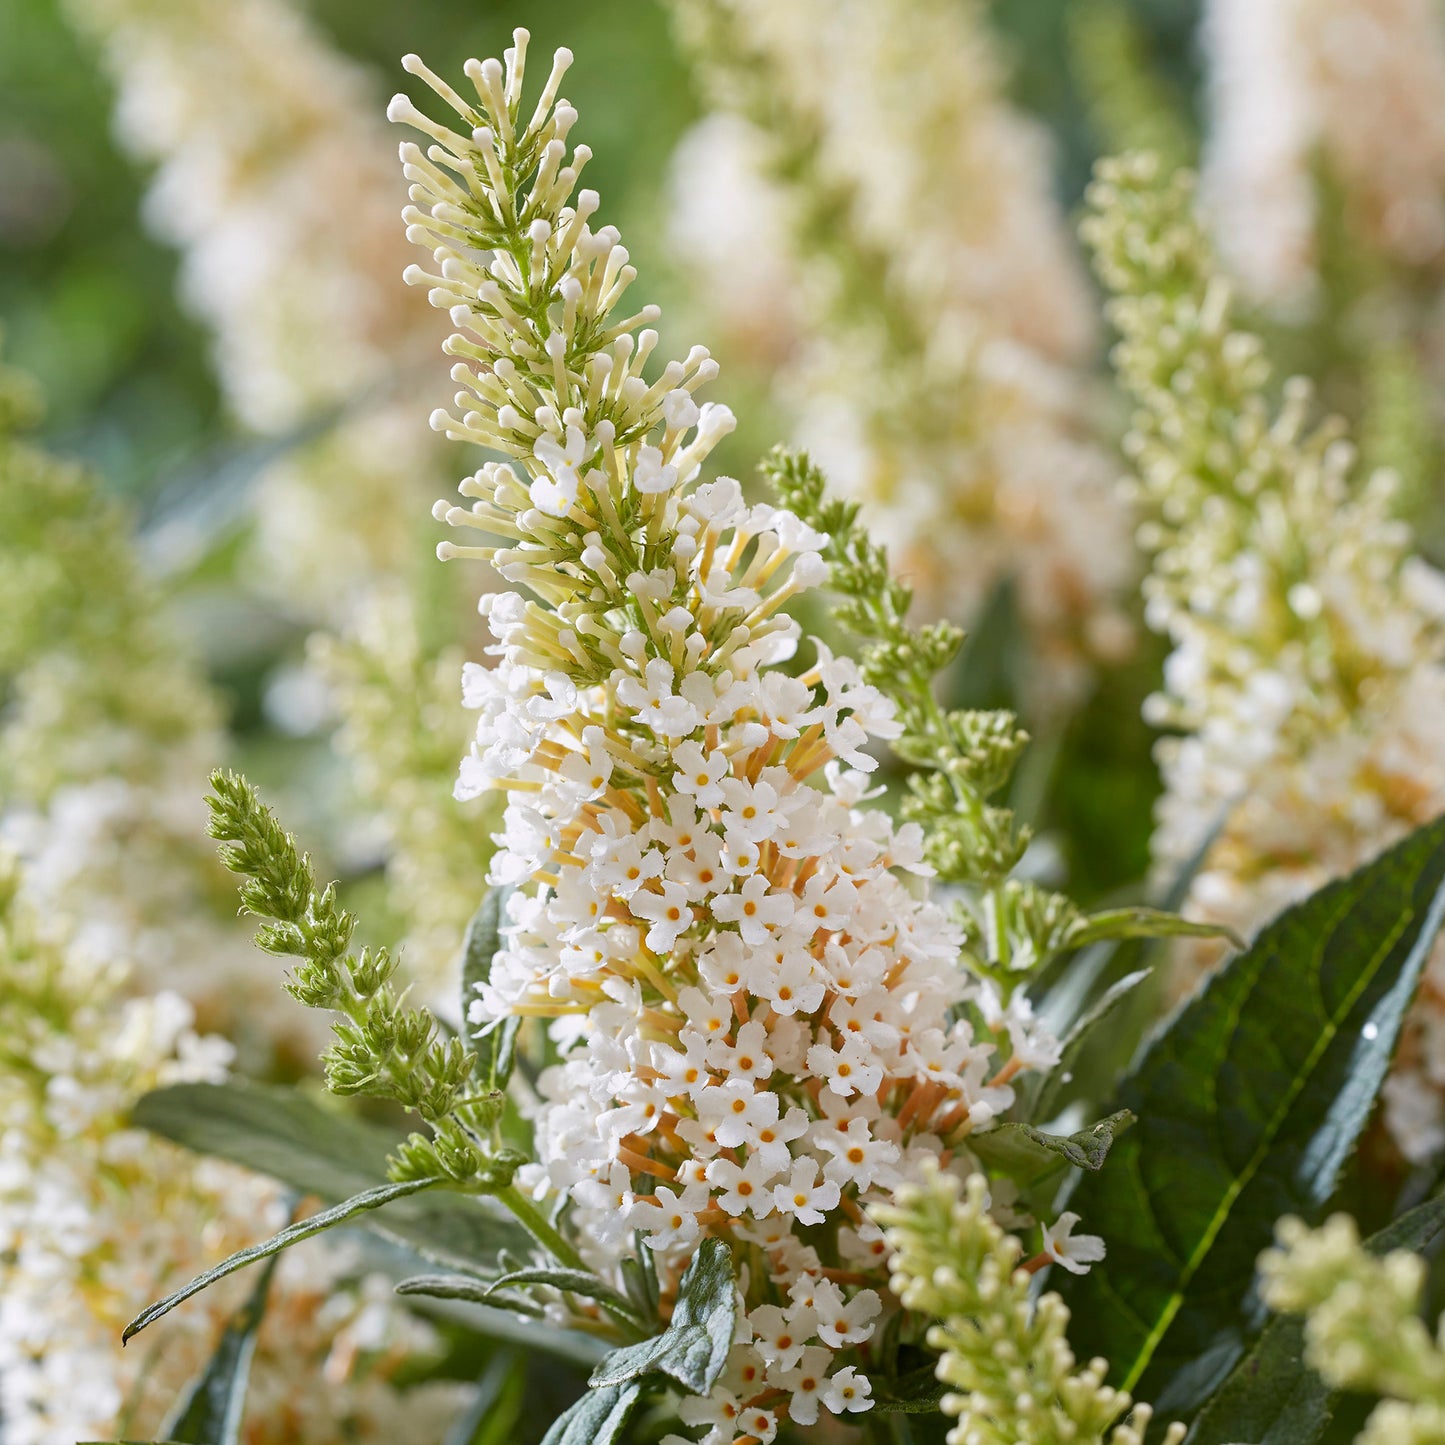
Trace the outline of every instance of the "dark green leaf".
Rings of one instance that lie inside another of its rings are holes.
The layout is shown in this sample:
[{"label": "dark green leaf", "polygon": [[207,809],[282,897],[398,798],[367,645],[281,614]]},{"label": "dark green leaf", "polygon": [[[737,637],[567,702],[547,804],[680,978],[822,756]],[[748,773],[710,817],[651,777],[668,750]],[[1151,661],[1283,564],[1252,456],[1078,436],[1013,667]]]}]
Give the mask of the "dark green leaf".
[{"label": "dark green leaf", "polygon": [[1151,970],[1141,969],[1127,975],[1113,984],[1092,1006],[1063,1040],[1058,1065],[1042,1075],[1039,1088],[1029,1107],[1030,1115],[1045,1122],[1057,1114],[1081,1057],[1100,1028],[1113,1017],[1125,999],[1150,976]]},{"label": "dark green leaf", "polygon": [[875,1389],[874,1410],[885,1413],[933,1413],[938,1411],[941,1399],[948,1389],[938,1379],[932,1366],[926,1366],[894,1380],[880,1380],[873,1375]]},{"label": "dark green leaf", "polygon": [[1088,1171],[1097,1171],[1102,1167],[1116,1138],[1134,1122],[1133,1113],[1122,1110],[1070,1136],[1049,1134],[1028,1124],[1008,1122],[969,1138],[968,1148],[990,1167],[1007,1174],[1022,1186],[1027,1186],[1068,1165]]},{"label": "dark green leaf", "polygon": [[181,1303],[215,1282],[254,1262],[278,1253],[296,1243],[348,1221],[359,1214],[380,1208],[393,1201],[446,1183],[445,1178],[435,1177],[379,1186],[285,1228],[268,1240],[238,1251],[182,1288],[144,1310],[123,1330],[123,1343]]},{"label": "dark green leaf", "polygon": [[1154,1401],[1162,1413],[1191,1411],[1237,1359],[1252,1309],[1248,1296],[1257,1256],[1284,1213],[1317,1219],[1369,1115],[1445,907],[1445,824],[1445,818],[1420,830],[1347,879],[1329,885],[1267,926],[1251,947],[1217,971],[1157,1037],[1120,1089],[1114,1106],[1132,1109],[1140,1123],[1119,1141],[1110,1169],[1081,1177],[1071,1202],[1088,1227],[1105,1235],[1109,1256],[1087,1274],[1057,1281],[1073,1316],[1071,1345],[1082,1359],[1100,1355],[1111,1360],[1119,1385]]},{"label": "dark green leaf", "polygon": [[[1304,1365],[1304,1320],[1295,1316],[1278,1316],[1270,1321],[1256,1343],[1204,1409],[1189,1435],[1189,1445],[1226,1445],[1245,1440],[1261,1445],[1317,1445],[1330,1422],[1338,1392],[1331,1391],[1313,1370]],[[1445,1199],[1434,1199],[1419,1206],[1366,1241],[1366,1247],[1377,1256],[1398,1249],[1423,1250],[1445,1229]]]},{"label": "dark green leaf", "polygon": [[713,1387],[727,1362],[735,1328],[736,1288],[731,1253],[725,1242],[709,1237],[703,1240],[682,1278],[671,1322],[663,1333],[645,1341],[613,1351],[594,1371],[590,1380],[594,1387],[621,1385],[660,1372],[693,1394],[706,1395]]},{"label": "dark green leaf", "polygon": [[583,1396],[556,1421],[544,1437],[542,1445],[613,1445],[620,1440],[638,1402],[641,1391],[640,1381],[632,1380],[625,1383],[590,1387]]},{"label": "dark green leaf", "polygon": [[[477,998],[476,988],[489,978],[494,959],[501,946],[500,929],[506,917],[506,903],[514,889],[497,885],[489,890],[468,925],[464,939],[461,1001],[464,1028],[471,1002]],[[497,1091],[506,1087],[515,1059],[515,1042],[520,1020],[514,1017],[498,1022],[472,1040],[477,1056],[477,1077]]]},{"label": "dark green leaf", "polygon": [[[212,1154],[274,1177],[300,1191],[333,1204],[388,1182],[387,1157],[403,1137],[338,1110],[327,1108],[294,1089],[233,1081],[222,1084],[183,1084],[155,1091],[139,1100],[132,1114],[135,1123],[196,1151]],[[527,1254],[531,1237],[495,1202],[442,1190],[398,1201],[383,1214],[362,1221],[370,1228],[404,1244],[436,1263],[484,1275],[495,1274],[498,1252],[508,1248]]]},{"label": "dark green leaf", "polygon": [[509,1445],[516,1437],[516,1427],[524,1405],[526,1390],[526,1357],[518,1350],[504,1348],[496,1352],[479,1382],[472,1402],[449,1430],[442,1445]]},{"label": "dark green leaf", "polygon": [[251,1363],[270,1285],[280,1254],[268,1259],[250,1299],[230,1318],[205,1369],[176,1405],[161,1428],[164,1438],[189,1445],[234,1445],[238,1442]]}]

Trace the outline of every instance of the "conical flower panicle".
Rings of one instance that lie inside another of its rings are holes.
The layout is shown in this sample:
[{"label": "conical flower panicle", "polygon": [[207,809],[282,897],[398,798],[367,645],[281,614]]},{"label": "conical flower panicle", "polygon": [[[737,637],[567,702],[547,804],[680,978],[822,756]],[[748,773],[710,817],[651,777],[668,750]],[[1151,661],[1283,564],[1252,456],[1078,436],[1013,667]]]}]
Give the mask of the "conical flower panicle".
[{"label": "conical flower panicle", "polygon": [[540,1198],[571,1200],[566,1217],[589,1264],[610,1275],[636,1233],[653,1253],[668,1294],[704,1232],[728,1241],[741,1268],[746,1311],[728,1371],[710,1398],[683,1403],[684,1419],[714,1440],[771,1439],[783,1414],[800,1424],[869,1407],[868,1346],[886,1304],[885,1244],[861,1204],[936,1161],[967,1168],[966,1137],[1013,1099],[991,1076],[995,1046],[956,1014],[974,987],[957,966],[961,931],[895,871],[923,872],[920,830],[866,808],[867,741],[898,735],[893,705],[826,648],[799,677],[783,671],[799,640],[782,604],[824,578],[823,537],[786,510],[747,503],[734,480],[701,481],[700,465],[733,418],[694,396],[717,369],[701,347],[643,376],[657,343],[652,306],[615,319],[634,273],[614,228],[591,229],[599,198],[576,185],[589,153],[566,142],[577,114],[557,93],[570,56],[559,51],[536,106],[522,105],[525,31],[505,60],[467,64],[476,99],[464,99],[410,56],[406,62],[457,115],[441,126],[399,96],[389,112],[431,139],[401,147],[415,205],[406,213],[413,238],[434,248],[435,270],[409,273],[455,321],[457,404],[433,425],[511,456],[461,483],[470,509],[438,503],[437,516],[476,534],[475,545],[441,544],[440,555],[482,557],[522,591],[482,598],[496,666],[466,668],[465,698],[481,715],[457,794],[501,789],[509,798],[490,881],[513,886],[503,944],[470,1017],[482,1029],[516,1016],[547,1020],[558,1062],[540,1077],[534,1118],[537,1160],[518,1176]]}]

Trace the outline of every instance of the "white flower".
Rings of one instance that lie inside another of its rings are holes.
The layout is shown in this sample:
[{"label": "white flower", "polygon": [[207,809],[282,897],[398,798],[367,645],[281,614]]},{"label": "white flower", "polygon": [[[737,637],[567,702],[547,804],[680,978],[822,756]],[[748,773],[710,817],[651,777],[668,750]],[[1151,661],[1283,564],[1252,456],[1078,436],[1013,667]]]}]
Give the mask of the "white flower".
[{"label": "white flower", "polygon": [[[737,923],[743,942],[756,948],[769,942],[775,930],[782,931],[790,925],[796,911],[796,902],[790,893],[770,890],[768,880],[759,873],[746,879],[740,892],[720,895],[713,900],[712,913],[719,921]],[[735,863],[741,866],[740,855],[753,856],[745,847],[733,853]],[[730,851],[734,834],[727,836]]]},{"label": "white flower", "polygon": [[[767,1439],[785,1410],[793,1421],[867,1409],[872,1396],[852,1353],[875,1329],[887,1280],[883,1259],[870,1255],[865,1284],[842,1265],[836,1230],[859,1219],[859,1190],[917,1175],[945,1149],[962,1150],[982,1080],[972,1072],[924,1086],[903,1037],[948,1027],[974,986],[958,967],[961,929],[890,861],[916,859],[915,835],[813,783],[833,757],[867,770],[871,740],[897,734],[897,717],[851,662],[826,653],[800,678],[783,673],[800,633],[782,606],[821,578],[820,536],[779,508],[746,505],[737,482],[697,480],[707,450],[731,425],[731,414],[690,400],[717,368],[699,347],[648,383],[638,369],[658,338],[610,320],[611,298],[585,320],[576,297],[606,297],[627,259],[612,228],[589,229],[599,199],[562,179],[537,202],[513,192],[487,201],[498,218],[540,205],[546,225],[491,267],[458,250],[454,229],[516,164],[506,125],[475,127],[452,159],[414,168],[422,228],[442,254],[433,298],[461,308],[468,329],[496,360],[491,377],[475,376],[456,434],[491,434],[528,416],[567,441],[513,450],[517,471],[493,472],[460,525],[520,541],[474,553],[504,566],[531,601],[488,605],[499,681],[484,689],[474,773],[508,795],[491,876],[521,887],[473,1020],[482,1026],[515,1016],[545,1020],[556,1062],[540,1076],[530,1111],[538,1168],[525,1178],[592,1268],[617,1283],[618,1241],[640,1230],[671,1290],[703,1232],[748,1246],[738,1344],[713,1395],[682,1403],[683,1418],[728,1445],[744,1427]],[[586,460],[580,438],[605,434],[606,484],[585,477],[566,520],[549,517],[526,493],[539,476]],[[543,106],[534,139],[561,163],[571,116]],[[525,298],[560,274],[582,289],[543,312]],[[490,145],[504,162],[496,172],[473,158]]]},{"label": "white flower", "polygon": [[819,1166],[815,1159],[804,1157],[795,1160],[788,1180],[775,1186],[773,1193],[776,1206],[780,1212],[793,1215],[802,1224],[818,1224],[823,1222],[826,1213],[837,1206],[840,1196],[840,1186],[829,1178],[818,1180]]},{"label": "white flower", "polygon": [[846,1098],[858,1093],[872,1094],[882,1082],[882,1068],[867,1040],[852,1035],[845,1040],[840,1050],[827,1043],[814,1044],[808,1051],[807,1062],[810,1072],[826,1082],[826,1086],[839,1097]]},{"label": "white flower", "polygon": [[651,922],[646,934],[646,946],[656,953],[665,954],[671,951],[679,936],[693,924],[694,916],[686,889],[678,883],[663,881],[658,892],[645,888],[632,895],[629,906],[634,916]]},{"label": "white flower", "polygon": [[871,1404],[871,1382],[865,1377],[858,1374],[854,1367],[849,1366],[837,1372],[829,1378],[822,1396],[822,1403],[832,1414],[855,1413],[867,1410]]},{"label": "white flower", "polygon": [[1101,1261],[1105,1255],[1105,1246],[1102,1237],[1091,1235],[1072,1236],[1072,1231],[1081,1218],[1076,1213],[1068,1212],[1060,1215],[1053,1225],[1043,1227],[1044,1253],[1071,1273],[1085,1274],[1090,1263]]}]

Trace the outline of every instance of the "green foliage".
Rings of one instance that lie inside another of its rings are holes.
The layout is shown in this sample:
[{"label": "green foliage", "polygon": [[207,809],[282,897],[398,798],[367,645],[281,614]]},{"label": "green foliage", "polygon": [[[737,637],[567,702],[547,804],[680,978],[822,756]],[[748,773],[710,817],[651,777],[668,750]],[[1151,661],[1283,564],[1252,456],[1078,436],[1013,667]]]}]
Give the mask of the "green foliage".
[{"label": "green foliage", "polygon": [[615,1388],[663,1374],[690,1393],[705,1395],[712,1389],[726,1365],[736,1326],[737,1289],[732,1252],[724,1241],[714,1238],[704,1238],[682,1277],[671,1320],[665,1332],[651,1339],[612,1352],[593,1372],[590,1382],[593,1389]]},{"label": "green foliage", "polygon": [[1106,1025],[1112,1027],[1121,1008],[1150,976],[1150,971],[1146,969],[1132,972],[1112,984],[1084,1014],[1062,1040],[1059,1062],[1046,1074],[1042,1075],[1028,1096],[1028,1112],[1032,1118],[1046,1120],[1055,1116],[1063,1102],[1081,1058]]},{"label": "green foliage", "polygon": [[1193,163],[1197,146],[1185,99],[1153,64],[1143,29],[1124,0],[1093,0],[1087,5],[1073,7],[1067,11],[1072,67],[1096,138],[1105,152],[1145,150],[1155,153],[1169,166]]},{"label": "green foliage", "polygon": [[279,1259],[278,1253],[268,1260],[250,1298],[228,1321],[210,1361],[160,1429],[165,1439],[192,1445],[238,1445],[252,1360],[274,1270]]},{"label": "green foliage", "polygon": [[1170,1411],[1194,1409],[1240,1352],[1255,1258],[1282,1214],[1319,1215],[1370,1112],[1445,907],[1445,820],[1422,829],[1362,869],[1283,913],[1185,1005],[1120,1086],[1113,1106],[1136,1112],[1140,1124],[1118,1142],[1109,1169],[1082,1177],[1070,1203],[1105,1235],[1109,1253],[1103,1265],[1059,1284],[1075,1320],[1073,1344],[1081,1354],[1106,1356],[1125,1389],[1141,1384]]},{"label": "green foliage", "polygon": [[830,569],[829,583],[841,599],[834,609],[840,622],[863,641],[857,657],[863,678],[894,703],[901,729],[893,750],[918,770],[910,775],[901,813],[923,828],[925,856],[941,877],[983,895],[974,917],[982,946],[972,959],[976,970],[996,981],[1006,994],[1065,950],[1104,938],[1220,931],[1145,909],[1124,909],[1085,917],[1068,898],[1029,881],[1009,878],[1029,843],[1029,829],[1018,826],[1012,812],[988,801],[1009,782],[1028,738],[1011,712],[942,709],[934,694],[936,678],[958,652],[964,633],[947,621],[914,629],[905,621],[913,594],[891,574],[886,549],[873,541],[859,521],[859,505],[828,496],[825,476],[806,454],[778,447],[765,460],[762,471],[784,506],[829,538],[822,554]]},{"label": "green foliage", "polygon": [[[399,1143],[395,1133],[334,1109],[325,1108],[294,1089],[236,1081],[221,1084],[193,1083],[158,1089],[140,1099],[132,1111],[133,1122],[184,1146],[272,1176],[296,1190],[335,1203],[388,1182],[387,1155]],[[495,1275],[500,1252],[526,1249],[529,1237],[487,1197],[464,1197],[450,1191],[435,1191],[398,1199],[381,1214],[370,1215],[360,1222],[437,1263],[482,1276]]]},{"label": "green foliage", "polygon": [[[1317,1445],[1330,1423],[1339,1395],[1305,1363],[1305,1321],[1290,1314],[1273,1318],[1247,1354],[1201,1412],[1190,1437],[1190,1445],[1228,1445],[1245,1439],[1258,1445]],[[1429,1246],[1445,1228],[1445,1200],[1435,1199],[1420,1205],[1365,1242],[1365,1248],[1376,1257],[1401,1249],[1420,1251]]]},{"label": "green foliage", "polygon": [[504,1348],[495,1353],[478,1385],[473,1403],[457,1422],[442,1445],[510,1445],[516,1437],[517,1427],[526,1404],[527,1376],[527,1359],[520,1351]]},{"label": "green foliage", "polygon": [[127,1341],[178,1305],[215,1282],[254,1262],[275,1255],[294,1244],[350,1220],[359,1214],[382,1207],[394,1200],[445,1184],[446,1180],[440,1177],[384,1184],[287,1227],[268,1240],[236,1252],[180,1289],[142,1311],[123,1331],[123,1341]]},{"label": "green foliage", "polygon": [[540,1284],[596,1300],[628,1316],[636,1318],[636,1309],[633,1303],[595,1275],[586,1271],[548,1268],[531,1268],[511,1271],[488,1284],[488,1293],[502,1288]]},{"label": "green foliage", "polygon": [[886,549],[873,542],[858,520],[859,504],[827,497],[825,477],[805,454],[776,448],[764,462],[763,473],[784,506],[830,538],[822,554],[830,567],[830,583],[841,599],[834,610],[840,622],[864,641],[858,659],[863,678],[895,703],[903,730],[894,747],[901,758],[927,771],[912,777],[904,815],[924,825],[928,859],[946,879],[982,886],[1001,885],[1028,845],[1027,831],[1017,829],[1011,814],[986,802],[1008,779],[1028,738],[1009,713],[966,711],[944,712],[933,693],[935,678],[957,653],[964,634],[949,622],[937,622],[915,630],[905,622],[913,594],[891,574]]},{"label": "green foliage", "polygon": [[636,1379],[623,1384],[591,1388],[552,1425],[543,1440],[543,1445],[612,1445],[624,1439],[623,1434],[641,1398],[642,1386]]}]

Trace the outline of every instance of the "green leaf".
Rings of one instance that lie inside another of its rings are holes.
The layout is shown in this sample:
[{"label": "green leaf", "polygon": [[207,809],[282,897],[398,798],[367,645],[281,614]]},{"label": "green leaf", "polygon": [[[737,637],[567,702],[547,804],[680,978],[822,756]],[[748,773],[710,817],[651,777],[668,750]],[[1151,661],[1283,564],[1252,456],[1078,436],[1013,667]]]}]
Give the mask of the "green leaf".
[{"label": "green leaf", "polygon": [[[514,890],[508,886],[496,886],[489,890],[469,923],[464,937],[461,1000],[463,1022],[467,1020],[470,1003],[477,997],[476,987],[488,980],[495,956],[501,947],[500,928],[506,917],[506,902]],[[513,1017],[500,1021],[472,1039],[477,1055],[477,1077],[488,1082],[490,1089],[505,1089],[515,1061],[515,1042],[521,1019]]]},{"label": "green leaf", "polygon": [[634,1318],[638,1317],[633,1302],[604,1281],[589,1272],[564,1268],[542,1267],[518,1270],[502,1275],[487,1286],[488,1293],[505,1287],[532,1284],[548,1285],[567,1292],[604,1302]]},{"label": "green leaf", "polygon": [[177,1404],[160,1429],[166,1439],[191,1445],[236,1445],[239,1439],[246,1392],[257,1335],[279,1254],[268,1260],[248,1301],[229,1319],[207,1366]]},{"label": "green leaf", "polygon": [[1129,906],[1099,912],[1083,917],[1069,933],[1066,947],[1077,948],[1108,940],[1123,939],[1153,939],[1180,936],[1225,938],[1242,948],[1243,942],[1228,928],[1218,925],[1188,920],[1173,912],[1142,906]]},{"label": "green leaf", "polygon": [[1110,1169],[1081,1177],[1071,1202],[1089,1228],[1105,1235],[1109,1255],[1087,1274],[1057,1282],[1072,1312],[1071,1345],[1081,1358],[1106,1357],[1122,1387],[1152,1400],[1163,1414],[1196,1407],[1239,1356],[1252,1307],[1247,1299],[1257,1257],[1284,1213],[1317,1220],[1370,1112],[1445,908],[1445,818],[1418,831],[1368,865],[1282,914],[1182,1007],[1120,1087],[1114,1107],[1132,1109],[1140,1123],[1119,1141]]},{"label": "green leaf", "polygon": [[494,1355],[477,1386],[473,1401],[449,1430],[442,1445],[509,1445],[516,1436],[516,1427],[524,1406],[526,1391],[526,1357],[515,1349],[503,1348]]},{"label": "green leaf", "polygon": [[1116,1138],[1135,1122],[1134,1115],[1126,1108],[1070,1136],[1051,1134],[1026,1123],[1008,1122],[969,1138],[968,1146],[983,1162],[1004,1173],[1025,1187],[1068,1165],[1092,1172],[1101,1169]]},{"label": "green leaf", "polygon": [[692,1393],[704,1395],[711,1391],[726,1364],[732,1343],[736,1320],[736,1287],[731,1253],[725,1242],[710,1237],[703,1240],[682,1278],[671,1322],[661,1335],[614,1351],[594,1370],[590,1382],[593,1387],[616,1386],[659,1372]]},{"label": "green leaf", "polygon": [[1116,981],[1091,1007],[1062,1041],[1060,1059],[1056,1066],[1040,1076],[1040,1085],[1029,1105],[1029,1113],[1035,1118],[1046,1121],[1058,1113],[1082,1056],[1103,1025],[1112,1018],[1130,994],[1150,977],[1151,969],[1140,969]]},{"label": "green leaf", "polygon": [[934,1367],[930,1365],[911,1372],[894,1380],[880,1380],[873,1375],[875,1390],[873,1409],[883,1413],[934,1413],[939,1410],[941,1401],[948,1388],[938,1380]]},{"label": "green leaf", "polygon": [[645,1244],[643,1234],[634,1231],[634,1254],[622,1256],[620,1266],[629,1299],[638,1315],[645,1320],[657,1316],[660,1297],[660,1288],[652,1252]]},{"label": "green leaf", "polygon": [[437,1177],[388,1184],[372,1189],[299,1222],[289,1225],[267,1241],[238,1251],[182,1288],[144,1310],[123,1330],[123,1343],[187,1299],[219,1280],[250,1264],[278,1253],[294,1244],[345,1222],[359,1214],[380,1208],[397,1199],[445,1184],[447,1179]]},{"label": "green leaf", "polygon": [[[145,1094],[132,1111],[133,1122],[198,1152],[211,1154],[275,1177],[293,1188],[333,1204],[388,1182],[387,1157],[404,1137],[322,1104],[294,1089],[232,1081],[222,1084],[181,1084]],[[377,1233],[406,1245],[433,1262],[483,1275],[496,1274],[498,1253],[508,1248],[526,1255],[531,1246],[530,1236],[494,1201],[440,1190],[399,1201],[383,1214],[362,1221]]]},{"label": "green leaf", "polygon": [[462,1276],[416,1277],[399,1284],[397,1292],[409,1295],[422,1312],[448,1320],[463,1328],[532,1353],[545,1353],[586,1371],[592,1369],[607,1353],[607,1343],[594,1336],[544,1323],[533,1311],[534,1303],[520,1296],[508,1300],[498,1295],[483,1304],[485,1283]]},{"label": "green leaf", "polygon": [[[1189,1445],[1226,1445],[1245,1440],[1262,1445],[1316,1445],[1329,1425],[1339,1392],[1331,1390],[1304,1362],[1304,1319],[1288,1315],[1272,1318],[1255,1345],[1205,1407],[1189,1435]],[[1415,1208],[1366,1241],[1364,1246],[1378,1256],[1397,1249],[1423,1250],[1445,1229],[1445,1199],[1433,1199]]]},{"label": "green leaf", "polygon": [[632,1380],[625,1383],[589,1388],[579,1400],[556,1420],[543,1439],[542,1445],[613,1445],[619,1441],[637,1405],[641,1391],[640,1381]]},{"label": "green leaf", "polygon": [[[1076,1025],[1089,1006],[1099,980],[1119,970],[1124,959],[1147,959],[1158,946],[1158,940],[1112,938],[1096,943],[1072,956],[1062,953],[1028,989],[1038,1007],[1040,1017],[1056,1035],[1062,1037]],[[1179,866],[1161,897],[1156,900],[1159,911],[1172,915],[1184,906],[1193,883],[1218,838],[1227,815],[1222,813],[1201,839],[1194,853]]]},{"label": "green leaf", "polygon": [[510,1309],[540,1319],[544,1313],[541,1307],[522,1297],[492,1296],[493,1283],[465,1275],[422,1275],[409,1277],[396,1284],[395,1293],[403,1295],[417,1295],[489,1305],[494,1308]]}]

